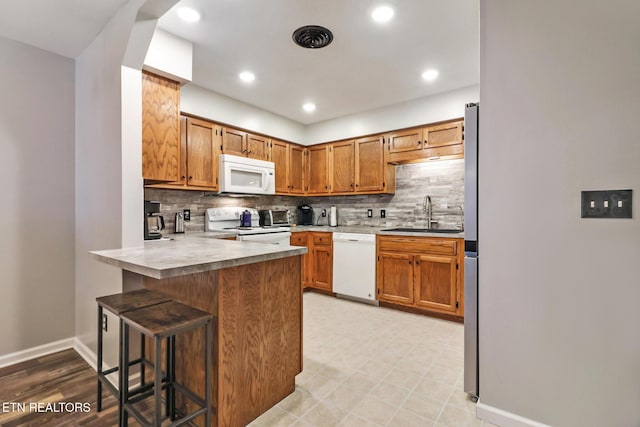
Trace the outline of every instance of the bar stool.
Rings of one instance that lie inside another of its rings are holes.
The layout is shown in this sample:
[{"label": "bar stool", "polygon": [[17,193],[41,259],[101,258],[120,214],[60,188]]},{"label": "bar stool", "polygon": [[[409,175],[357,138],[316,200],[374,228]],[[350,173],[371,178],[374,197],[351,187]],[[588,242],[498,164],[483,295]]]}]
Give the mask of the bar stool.
[{"label": "bar stool", "polygon": [[[124,383],[128,383],[129,357],[129,329],[131,328],[153,339],[156,358],[154,370],[153,390],[145,391],[130,397],[128,387],[123,387],[122,402],[122,425],[127,426],[130,414],[143,426],[162,426],[162,388],[168,391],[165,401],[166,412],[171,420],[171,426],[178,426],[186,423],[204,413],[206,426],[211,426],[211,385],[212,315],[190,306],[172,301],[122,313],[121,317],[124,323],[123,332],[123,357],[121,362]],[[203,400],[193,392],[177,382],[175,374],[175,358],[176,350],[175,339],[177,334],[202,327],[205,329],[204,361],[205,365],[205,396]],[[176,420],[175,401],[177,389],[197,405],[199,409]],[[153,395],[154,414],[152,423],[148,421],[136,407],[136,404]],[[162,341],[166,339],[167,355],[167,364],[166,381],[163,382],[163,374],[161,364]]]},{"label": "bar stool", "polygon": [[[160,293],[144,289],[139,290],[115,294],[96,298],[98,306],[98,332],[97,355],[97,410],[99,413],[102,409],[102,388],[103,384],[115,396],[118,401],[119,408],[119,426],[122,422],[122,392],[125,387],[124,385],[122,371],[119,365],[103,372],[103,341],[102,326],[104,309],[119,317],[119,347],[118,364],[122,362],[123,346],[123,335],[122,331],[124,326],[121,316],[124,313],[134,310],[170,301],[171,299]],[[141,363],[141,384],[145,385],[144,369],[143,365],[147,362],[145,356],[144,336],[141,335],[141,357],[130,362],[130,367]],[[107,376],[118,371],[118,389],[108,380]]]}]

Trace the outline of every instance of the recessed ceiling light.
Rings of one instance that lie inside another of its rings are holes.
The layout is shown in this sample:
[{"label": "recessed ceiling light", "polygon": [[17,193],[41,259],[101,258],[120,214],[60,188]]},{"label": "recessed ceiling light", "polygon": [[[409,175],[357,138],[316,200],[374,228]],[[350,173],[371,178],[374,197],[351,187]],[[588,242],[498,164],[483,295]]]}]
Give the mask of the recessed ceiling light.
[{"label": "recessed ceiling light", "polygon": [[243,81],[249,83],[254,81],[255,80],[255,76],[252,72],[246,71],[244,71],[239,74],[239,78]]},{"label": "recessed ceiling light", "polygon": [[394,10],[389,6],[380,6],[373,10],[371,16],[374,21],[381,23],[385,23],[391,20],[394,15]]},{"label": "recessed ceiling light", "polygon": [[432,81],[436,79],[438,77],[439,73],[436,69],[429,69],[422,73],[422,78],[427,81]]},{"label": "recessed ceiling light", "polygon": [[191,8],[186,7],[182,7],[178,9],[177,9],[176,13],[181,19],[187,22],[196,22],[200,20],[200,13],[195,10]]},{"label": "recessed ceiling light", "polygon": [[314,111],[316,109],[316,105],[313,103],[310,102],[303,104],[303,110],[309,113]]}]

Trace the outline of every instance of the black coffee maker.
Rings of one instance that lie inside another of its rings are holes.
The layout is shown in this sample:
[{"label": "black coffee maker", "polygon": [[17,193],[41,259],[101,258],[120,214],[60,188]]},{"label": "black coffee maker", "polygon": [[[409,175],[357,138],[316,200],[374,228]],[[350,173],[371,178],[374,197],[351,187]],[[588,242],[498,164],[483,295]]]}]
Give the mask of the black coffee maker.
[{"label": "black coffee maker", "polygon": [[160,211],[160,203],[158,202],[144,200],[144,240],[156,240],[162,238],[162,234],[160,231],[165,227],[163,215],[159,215]]},{"label": "black coffee maker", "polygon": [[298,225],[313,225],[313,208],[307,204],[303,204],[297,207],[298,213]]}]

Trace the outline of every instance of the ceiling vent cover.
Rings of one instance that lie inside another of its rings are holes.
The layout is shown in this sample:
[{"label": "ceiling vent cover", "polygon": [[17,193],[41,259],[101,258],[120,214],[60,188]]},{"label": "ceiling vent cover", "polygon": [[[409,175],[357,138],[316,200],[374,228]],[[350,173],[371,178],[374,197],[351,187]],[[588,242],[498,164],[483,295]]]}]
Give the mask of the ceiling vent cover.
[{"label": "ceiling vent cover", "polygon": [[333,35],[331,31],[321,26],[311,25],[301,27],[294,31],[292,38],[296,44],[304,48],[315,49],[323,48],[331,43],[333,39]]}]

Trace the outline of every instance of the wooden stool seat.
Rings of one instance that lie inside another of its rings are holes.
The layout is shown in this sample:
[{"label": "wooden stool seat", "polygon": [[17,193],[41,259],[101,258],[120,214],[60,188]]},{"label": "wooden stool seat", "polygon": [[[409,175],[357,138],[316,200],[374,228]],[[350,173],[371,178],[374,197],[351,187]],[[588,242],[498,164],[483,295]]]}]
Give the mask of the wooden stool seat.
[{"label": "wooden stool seat", "polygon": [[165,338],[187,330],[202,326],[213,318],[211,314],[187,305],[174,301],[170,301],[122,314],[123,321],[148,336]]},{"label": "wooden stool seat", "polygon": [[130,311],[170,301],[172,299],[158,292],[144,289],[134,291],[110,295],[96,298],[97,303],[105,309],[119,316],[121,314]]},{"label": "wooden stool seat", "polygon": [[[122,313],[120,317],[123,322],[123,340],[124,348],[121,362],[124,384],[128,383],[129,351],[128,339],[130,328],[153,339],[155,348],[154,381],[150,389],[130,398],[128,388],[124,387],[122,397],[122,425],[127,427],[130,414],[143,426],[162,426],[162,390],[166,391],[165,407],[167,416],[171,419],[171,427],[188,423],[196,417],[204,415],[206,427],[211,425],[211,382],[212,314],[175,301],[170,301]],[[205,328],[204,351],[203,358],[205,377],[205,397],[201,398],[176,381],[175,369],[176,339],[177,334],[201,327]],[[196,404],[199,408],[176,421],[175,396],[177,390]],[[153,421],[149,422],[136,407],[136,404],[152,395],[154,400],[154,412]],[[166,363],[166,378],[163,374],[161,358],[163,339],[166,339],[167,358]]]}]

